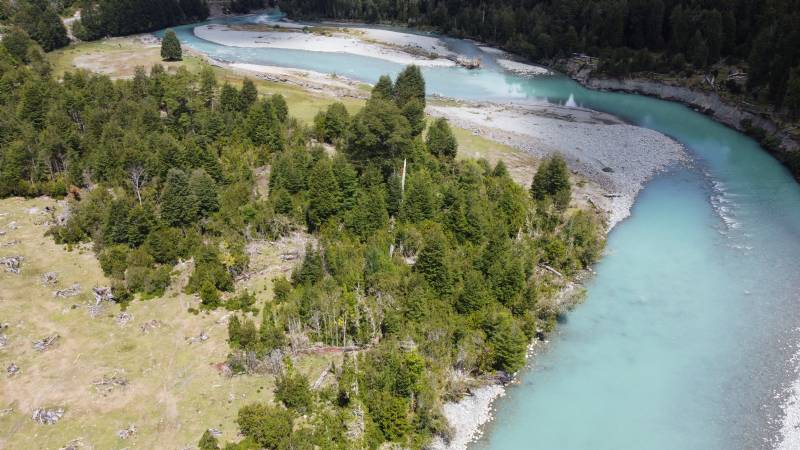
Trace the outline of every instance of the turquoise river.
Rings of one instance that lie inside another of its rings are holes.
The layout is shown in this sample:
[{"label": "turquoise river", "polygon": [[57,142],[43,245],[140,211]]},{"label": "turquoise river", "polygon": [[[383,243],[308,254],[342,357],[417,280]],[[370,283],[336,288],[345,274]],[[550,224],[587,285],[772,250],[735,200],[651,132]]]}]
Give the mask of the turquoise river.
[{"label": "turquoise river", "polygon": [[[489,54],[482,54],[486,66],[474,72],[459,68],[424,68],[429,93],[462,99],[496,101],[533,100],[564,104],[571,98],[577,105],[614,114],[630,123],[660,131],[684,144],[692,157],[691,164],[676,166],[652,180],[638,197],[631,217],[616,227],[609,237],[606,254],[596,268],[596,276],[587,284],[587,300],[567,316],[555,335],[496,406],[495,417],[474,447],[482,449],[549,449],[642,450],[799,448],[796,426],[785,424],[784,406],[798,373],[793,359],[800,335],[800,188],[787,171],[750,139],[678,104],[641,96],[587,90],[565,77],[526,77],[509,74],[496,65]],[[383,73],[397,74],[402,66],[372,57],[293,50],[227,47],[196,38],[191,31],[197,24],[176,29],[183,44],[222,61],[301,68],[373,82]],[[450,46],[463,53],[477,55],[482,51],[471,42],[446,39]],[[269,20],[270,16],[251,16],[214,21],[220,23]]]}]

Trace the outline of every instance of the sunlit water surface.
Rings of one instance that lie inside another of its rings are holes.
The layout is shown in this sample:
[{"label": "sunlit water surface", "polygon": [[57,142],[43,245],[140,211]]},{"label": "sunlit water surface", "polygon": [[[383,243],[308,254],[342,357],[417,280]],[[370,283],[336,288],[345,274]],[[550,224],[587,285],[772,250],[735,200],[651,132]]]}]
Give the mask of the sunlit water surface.
[{"label": "sunlit water surface", "polygon": [[[506,73],[473,43],[446,38],[449,45],[465,54],[482,56],[485,68],[474,71],[458,68],[423,68],[429,94],[475,100],[548,102],[580,106],[612,113],[634,124],[661,131],[686,145],[694,159],[689,166],[676,167],[654,179],[638,198],[632,216],[611,233],[605,258],[596,266],[597,276],[589,283],[587,300],[572,312],[545,349],[497,405],[496,417],[476,447],[494,449],[700,449],[704,450],[769,448],[780,440],[781,407],[796,370],[788,362],[798,340],[798,302],[800,294],[800,191],[785,169],[760,149],[755,142],[682,106],[646,97],[586,90],[565,77],[530,78]],[[194,37],[191,25],[175,29],[184,44],[223,61],[301,68],[373,82],[382,74],[397,74],[402,66],[375,58],[305,51],[225,47]],[[213,21],[217,23],[269,21],[276,17],[264,15]]]}]

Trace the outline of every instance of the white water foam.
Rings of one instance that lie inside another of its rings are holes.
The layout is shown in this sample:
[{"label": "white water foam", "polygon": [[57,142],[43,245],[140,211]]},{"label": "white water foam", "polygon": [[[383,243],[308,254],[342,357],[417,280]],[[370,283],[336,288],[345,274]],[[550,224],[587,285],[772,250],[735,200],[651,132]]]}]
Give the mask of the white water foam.
[{"label": "white water foam", "polygon": [[[783,415],[779,436],[780,441],[776,447],[777,450],[800,450],[800,342],[795,345],[796,350],[792,358],[788,361],[793,377],[793,381],[787,390],[784,402],[781,407]],[[794,331],[800,332],[800,327]]]},{"label": "white water foam", "polygon": [[710,197],[710,202],[714,211],[720,217],[726,228],[720,232],[726,234],[731,231],[740,228],[741,224],[736,220],[734,211],[735,207],[735,203],[731,195],[723,182],[716,180],[711,180],[712,194]]}]

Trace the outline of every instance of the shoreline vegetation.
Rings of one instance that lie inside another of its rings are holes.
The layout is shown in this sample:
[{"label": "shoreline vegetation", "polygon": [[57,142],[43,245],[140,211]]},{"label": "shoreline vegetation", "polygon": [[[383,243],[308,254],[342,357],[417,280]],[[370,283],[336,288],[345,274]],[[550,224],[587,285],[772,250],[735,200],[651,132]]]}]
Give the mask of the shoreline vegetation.
[{"label": "shoreline vegetation", "polygon": [[[545,108],[528,105],[514,105],[502,107],[488,103],[453,105],[450,99],[433,100],[428,109],[431,116],[447,118],[450,122],[479,136],[483,136],[529,152],[533,149],[523,144],[547,127],[536,128],[536,123],[548,120],[560,120],[558,108]],[[614,164],[603,161],[599,167],[583,166],[576,170],[582,175],[601,185],[605,194],[593,197],[585,196],[589,203],[580,206],[610,211],[608,230],[626,215],[638,191],[649,177],[673,163],[680,162],[685,156],[679,145],[669,139],[663,140],[655,134],[648,136],[637,133],[634,127],[624,133],[631,139],[645,139],[647,148],[664,147],[669,150],[659,155],[664,157],[645,167],[631,179],[617,180],[612,177],[603,180],[604,168]],[[453,417],[462,416],[462,422],[451,442],[456,448],[471,441],[490,417],[491,404],[503,391],[495,385],[487,385],[473,390],[473,394],[459,402],[446,404],[442,410]],[[245,73],[260,73],[269,80],[281,82],[289,81],[305,89],[313,89],[330,94],[329,90],[337,82],[339,91],[332,95],[345,97],[366,98],[363,88],[359,83],[343,79],[334,79],[308,71],[230,64],[229,68]],[[593,129],[601,125],[620,127],[628,126],[621,123],[614,123],[614,118],[598,116],[594,112],[572,108],[571,113],[580,115],[579,123],[590,124]],[[549,142],[545,139],[537,143],[540,148],[538,157],[557,151],[570,150],[570,142]],[[535,66],[526,67],[523,63],[508,60],[506,64],[498,62],[506,69],[525,73],[544,74]],[[586,134],[585,139],[602,141],[610,139]],[[581,155],[577,155],[574,161],[568,161],[573,169],[576,161],[581,162]],[[611,85],[599,83],[596,87],[612,89]],[[473,419],[473,423],[463,423],[465,415]],[[283,403],[291,409],[291,400]],[[574,285],[570,284],[566,290],[574,290]],[[207,295],[213,297],[210,289],[206,289]],[[580,185],[572,186],[580,192]],[[404,43],[399,50],[409,46]],[[606,203],[598,207],[604,198]],[[563,305],[568,306],[570,301],[565,301]],[[415,56],[426,56],[424,52]],[[199,295],[205,296],[199,288]]]},{"label": "shoreline vegetation", "polygon": [[[529,340],[553,326],[559,307],[555,293],[599,257],[604,235],[595,215],[569,200],[578,190],[562,158],[547,158],[521,187],[505,163],[456,158],[458,143],[446,119],[425,120],[424,82],[418,68],[411,66],[395,80],[379,79],[362,110],[353,114],[335,102],[306,125],[288,115],[294,104],[279,95],[261,96],[254,83],[246,80],[239,87],[217,82],[213,69],[200,65],[194,74],[179,64],[170,74],[161,66],[120,79],[67,70],[57,82],[7,54],[2,72],[20,83],[21,89],[3,92],[10,125],[0,186],[4,197],[45,195],[66,200],[45,223],[54,242],[95,255],[108,286],[98,304],[120,314],[113,320],[130,321],[125,308],[137,310],[141,300],[156,307],[166,295],[179,295],[190,314],[205,316],[225,308],[230,352],[221,372],[274,374],[274,400],[257,390],[235,420],[247,438],[231,449],[273,445],[273,441],[332,442],[345,448],[354,440],[370,447],[397,441],[415,447],[449,431],[440,411],[442,395],[462,392],[470,381],[449,377],[452,369],[468,375],[513,373],[521,367]],[[292,257],[299,267],[253,292],[239,283],[254,275],[248,271],[259,253],[250,249],[257,241],[284,238],[307,229],[305,249]],[[316,382],[287,355],[329,351],[350,356],[332,363]],[[46,397],[68,403],[59,419],[59,437],[86,409],[52,391]],[[3,421],[23,421],[32,401],[25,390]],[[32,382],[43,374],[30,369],[36,360],[22,354],[27,363],[19,376],[2,383]],[[140,368],[130,368],[125,383],[148,383]],[[45,153],[29,154],[24,149],[46,135],[52,145],[34,147]],[[41,274],[28,272],[13,285],[21,289]],[[11,328],[12,350],[17,354],[22,331]],[[76,349],[71,344],[47,354],[56,359]],[[64,328],[59,342],[71,342],[76,330]],[[187,342],[207,342],[211,333],[199,332]],[[4,233],[12,238],[19,225],[4,222]],[[125,437],[148,430],[125,424]],[[283,435],[268,434],[273,425],[289,431]],[[205,446],[217,438],[210,431],[201,438]],[[67,98],[84,99],[78,104],[53,100]],[[148,322],[147,331],[169,325]],[[99,315],[91,324],[110,321],[106,315]],[[37,160],[50,163],[40,171]]]},{"label": "shoreline vegetation", "polygon": [[[519,133],[518,126],[513,125],[514,121],[519,119],[520,117],[529,115],[534,110],[532,117],[544,120],[559,120],[552,118],[559,115],[558,111],[550,110],[545,108],[538,111],[527,105],[517,110],[512,110],[512,114],[520,116],[508,123],[512,124],[510,129],[503,130],[503,127],[489,126],[484,123],[480,123],[476,124],[467,120],[463,122],[464,128],[470,129],[473,134],[479,135],[484,135],[498,141],[509,141],[509,139],[517,143],[516,147],[521,142],[529,140],[531,136],[527,136],[523,133]],[[471,416],[477,413],[479,417],[483,419],[475,422],[469,426],[462,425],[456,427],[456,434],[454,437],[453,443],[463,442],[465,446],[474,436],[478,432],[485,421],[490,419],[490,410],[491,404],[495,397],[502,391],[490,386],[483,386],[474,390],[474,396],[466,399],[468,403],[472,400],[478,399],[468,410],[465,415],[462,408],[462,417]],[[326,92],[328,83],[333,82],[344,83],[343,92],[355,92],[354,96],[361,97],[365,97],[363,89],[356,83],[349,83],[345,80],[338,79],[334,80],[324,76],[320,77],[321,74],[317,74],[316,77],[312,76],[312,83],[319,83],[323,86],[318,89]],[[580,122],[597,125],[603,124],[622,127],[623,124],[615,122],[613,118],[598,115],[593,117],[593,112],[586,111],[580,113],[582,118]],[[609,224],[611,226],[626,215],[629,208],[638,189],[637,187],[632,194],[621,207],[607,207],[606,210],[616,211],[625,211],[620,216],[618,212],[611,218]],[[585,204],[581,207],[594,208],[604,201],[612,204],[620,202],[620,197],[600,195],[594,195],[594,201],[590,200],[589,204]],[[289,71],[289,73],[284,72],[281,77],[295,77],[295,81],[299,78],[308,78],[309,73],[301,73]],[[672,141],[669,142],[661,141],[663,145],[659,144],[659,146],[665,146],[670,148],[675,147],[678,155],[681,151],[677,145]],[[442,101],[443,105],[437,104],[430,106],[434,110],[441,108],[448,108],[449,100],[443,99]],[[459,403],[450,403],[448,407],[452,409],[454,418],[459,414],[455,412],[459,407]],[[652,169],[645,169],[648,175],[645,175],[645,179],[664,166],[659,166]],[[246,71],[263,70],[261,66],[257,67],[237,67]],[[556,151],[564,145],[563,141],[552,145],[552,151]],[[607,184],[605,188],[605,192],[613,192],[614,188]],[[602,174],[602,167],[598,167],[594,169],[597,173]],[[551,152],[549,151],[536,155],[541,157]],[[490,105],[476,105],[481,108],[487,107],[493,107]],[[577,185],[573,187],[579,192],[582,188]],[[577,112],[573,110],[569,113],[573,115]],[[632,132],[637,127],[629,127]],[[681,160],[678,156],[674,161]],[[510,136],[520,136],[515,138],[510,138]],[[497,113],[503,112],[498,110]],[[561,114],[565,114],[562,110]],[[673,160],[671,156],[669,160]],[[463,401],[460,405],[464,405]],[[448,410],[447,406],[444,410]]]}]

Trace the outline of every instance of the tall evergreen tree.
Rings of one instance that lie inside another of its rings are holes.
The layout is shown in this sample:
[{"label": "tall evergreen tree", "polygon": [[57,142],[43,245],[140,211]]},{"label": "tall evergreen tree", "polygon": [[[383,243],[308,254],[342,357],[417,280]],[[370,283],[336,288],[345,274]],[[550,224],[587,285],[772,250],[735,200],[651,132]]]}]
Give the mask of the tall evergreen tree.
[{"label": "tall evergreen tree", "polygon": [[216,181],[202,169],[196,169],[192,174],[189,181],[189,186],[191,194],[196,199],[197,211],[200,217],[206,217],[211,213],[217,211],[219,206]]},{"label": "tall evergreen tree", "polygon": [[453,160],[457,153],[458,143],[449,125],[448,121],[444,118],[437,118],[429,128],[426,141],[429,152],[441,158],[449,160]]},{"label": "tall evergreen tree", "polygon": [[169,225],[178,227],[191,225],[196,218],[197,210],[197,201],[189,185],[189,178],[181,169],[170,169],[167,175],[166,181],[161,193],[161,217]]},{"label": "tall evergreen tree", "polygon": [[164,61],[178,61],[182,60],[182,51],[180,42],[177,37],[176,33],[173,30],[169,29],[165,32],[161,47],[161,56]]},{"label": "tall evergreen tree", "polygon": [[535,200],[543,200],[546,198],[550,198],[556,206],[562,209],[566,208],[569,203],[571,195],[571,188],[569,178],[569,171],[563,158],[559,155],[555,155],[542,162],[535,175],[531,187],[531,194]]},{"label": "tall evergreen tree", "polygon": [[243,82],[239,97],[240,99],[240,107],[243,111],[247,111],[256,101],[258,97],[258,93],[255,84],[249,78],[245,78]]},{"label": "tall evergreen tree", "polygon": [[425,82],[419,67],[415,65],[409,65],[397,77],[394,87],[394,93],[398,106],[403,107],[412,99],[416,99],[420,102],[424,109],[425,103]]},{"label": "tall evergreen tree", "polygon": [[309,229],[313,231],[317,229],[329,218],[338,213],[341,205],[341,193],[339,185],[333,172],[331,162],[329,158],[323,156],[312,169],[309,178],[309,204],[307,214],[307,218]]}]

